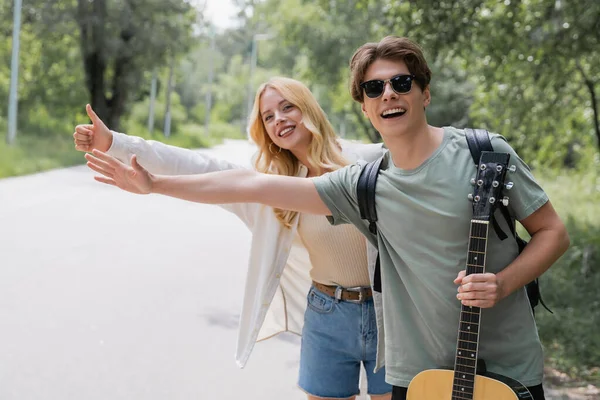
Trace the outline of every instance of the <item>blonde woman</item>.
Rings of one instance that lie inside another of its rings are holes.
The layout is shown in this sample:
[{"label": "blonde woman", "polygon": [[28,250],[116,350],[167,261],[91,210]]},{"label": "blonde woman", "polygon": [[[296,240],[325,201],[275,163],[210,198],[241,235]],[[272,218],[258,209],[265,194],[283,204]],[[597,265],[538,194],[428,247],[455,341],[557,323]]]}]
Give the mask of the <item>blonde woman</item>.
[{"label": "blonde woman", "polygon": [[[392,387],[384,381],[383,338],[378,336],[381,319],[380,295],[371,291],[370,277],[373,273],[376,252],[354,226],[331,226],[324,217],[276,209],[254,203],[236,203],[222,206],[238,215],[252,231],[253,237],[235,360],[241,368],[245,365],[255,342],[286,331],[302,334],[300,365],[298,385],[311,399],[353,399],[359,392],[360,365],[364,365],[367,374],[368,392],[373,400],[387,400],[391,398]],[[359,159],[370,161],[384,153],[381,144],[367,145],[347,142],[338,138],[325,114],[308,88],[294,79],[277,77],[268,81],[258,89],[249,123],[250,136],[259,148],[254,162],[257,171],[272,174],[303,177],[314,177],[340,168]],[[101,150],[122,161],[140,165],[151,174],[178,175],[200,174],[241,167],[187,150],[110,131],[87,105],[87,109],[92,125],[78,125],[74,134],[76,149],[83,151]]]}]

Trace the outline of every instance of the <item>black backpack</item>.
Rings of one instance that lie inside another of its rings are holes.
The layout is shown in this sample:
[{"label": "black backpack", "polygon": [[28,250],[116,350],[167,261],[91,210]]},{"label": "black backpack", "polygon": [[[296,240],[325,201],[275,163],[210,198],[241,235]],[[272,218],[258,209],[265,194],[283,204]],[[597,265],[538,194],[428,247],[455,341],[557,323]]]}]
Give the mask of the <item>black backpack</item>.
[{"label": "black backpack", "polygon": [[[361,218],[369,221],[369,230],[372,234],[377,235],[377,215],[375,205],[375,188],[383,156],[366,165],[361,172],[357,186],[357,198]],[[467,129],[465,131],[466,139],[475,165],[478,165],[482,151],[493,151],[488,131],[479,129]],[[541,296],[538,279],[536,279],[526,285],[527,293],[532,310],[535,311],[535,307],[540,303],[550,312],[553,313],[546,305]],[[517,235],[515,227],[515,222],[510,215],[508,209],[500,203],[499,208],[511,232],[511,236],[516,240],[518,247],[519,255],[528,243]],[[381,277],[379,256],[377,257],[373,284],[373,289],[378,292],[381,292]],[[493,215],[491,219],[493,228],[500,240],[505,240],[508,236],[502,229],[497,222]]]}]

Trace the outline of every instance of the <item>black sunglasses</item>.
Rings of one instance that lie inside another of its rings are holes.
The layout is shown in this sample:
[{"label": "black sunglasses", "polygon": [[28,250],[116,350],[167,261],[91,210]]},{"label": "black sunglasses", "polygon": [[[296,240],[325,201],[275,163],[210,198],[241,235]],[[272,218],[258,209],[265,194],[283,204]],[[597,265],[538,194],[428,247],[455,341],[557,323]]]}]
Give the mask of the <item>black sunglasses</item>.
[{"label": "black sunglasses", "polygon": [[376,98],[382,95],[384,91],[386,82],[389,82],[394,91],[399,94],[408,94],[412,89],[412,82],[417,78],[413,75],[400,74],[386,80],[372,80],[361,83],[360,86],[368,98]]}]

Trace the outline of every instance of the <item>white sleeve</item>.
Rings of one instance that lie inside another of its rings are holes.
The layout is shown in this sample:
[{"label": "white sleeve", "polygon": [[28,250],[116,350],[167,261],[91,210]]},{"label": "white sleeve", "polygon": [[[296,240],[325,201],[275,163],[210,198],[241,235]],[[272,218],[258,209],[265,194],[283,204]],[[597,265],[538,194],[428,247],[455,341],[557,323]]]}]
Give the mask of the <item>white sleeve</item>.
[{"label": "white sleeve", "polygon": [[139,163],[151,173],[163,175],[184,175],[197,174],[245,167],[222,160],[211,157],[192,150],[182,148],[164,144],[160,142],[149,140],[112,131],[113,135],[113,139],[112,144],[107,153],[128,164],[132,155],[136,154]]},{"label": "white sleeve", "polygon": [[[157,141],[149,140],[112,131],[113,135],[112,144],[107,153],[125,163],[130,164],[131,155],[135,154],[140,165],[153,174],[166,175],[183,175],[200,174],[232,169],[246,168],[245,167],[223,160],[208,156],[199,152],[165,144]],[[252,230],[255,217],[260,205],[252,203],[234,203],[219,205],[223,208],[235,214]]]}]

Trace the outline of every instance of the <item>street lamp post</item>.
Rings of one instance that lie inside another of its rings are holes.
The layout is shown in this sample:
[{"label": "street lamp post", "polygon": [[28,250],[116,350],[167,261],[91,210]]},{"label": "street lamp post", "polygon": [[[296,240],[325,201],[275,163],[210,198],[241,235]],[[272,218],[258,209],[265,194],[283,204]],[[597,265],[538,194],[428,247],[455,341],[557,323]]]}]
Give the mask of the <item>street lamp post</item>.
[{"label": "street lamp post", "polygon": [[151,89],[149,106],[148,129],[149,133],[152,134],[154,129],[154,113],[155,103],[157,88],[157,68],[155,67],[153,71],[151,83]]},{"label": "street lamp post", "polygon": [[214,65],[213,59],[215,56],[215,46],[216,48],[215,39],[215,30],[213,25],[211,25],[209,33],[210,39],[210,50],[208,62],[209,63],[208,80],[208,87],[206,91],[206,97],[205,101],[206,105],[205,126],[204,134],[208,137],[209,131],[210,119],[210,115],[212,107],[212,88],[214,76]]},{"label": "street lamp post", "polygon": [[261,40],[268,40],[273,36],[270,34],[253,34],[251,53],[249,78],[248,82],[247,95],[246,123],[248,123],[251,114],[253,102],[253,84],[252,84],[254,72],[256,68],[258,55],[257,42]]},{"label": "street lamp post", "polygon": [[12,48],[11,71],[11,77],[9,93],[8,122],[7,144],[12,144],[16,136],[17,126],[17,89],[18,83],[19,55],[21,14],[22,2],[21,0],[15,0],[14,4],[13,25]]},{"label": "street lamp post", "polygon": [[174,81],[173,83],[173,78],[175,62],[175,54],[171,54],[171,60],[169,68],[169,74],[167,91],[166,96],[165,120],[164,123],[164,136],[168,138],[171,133],[171,97],[173,89]]}]

